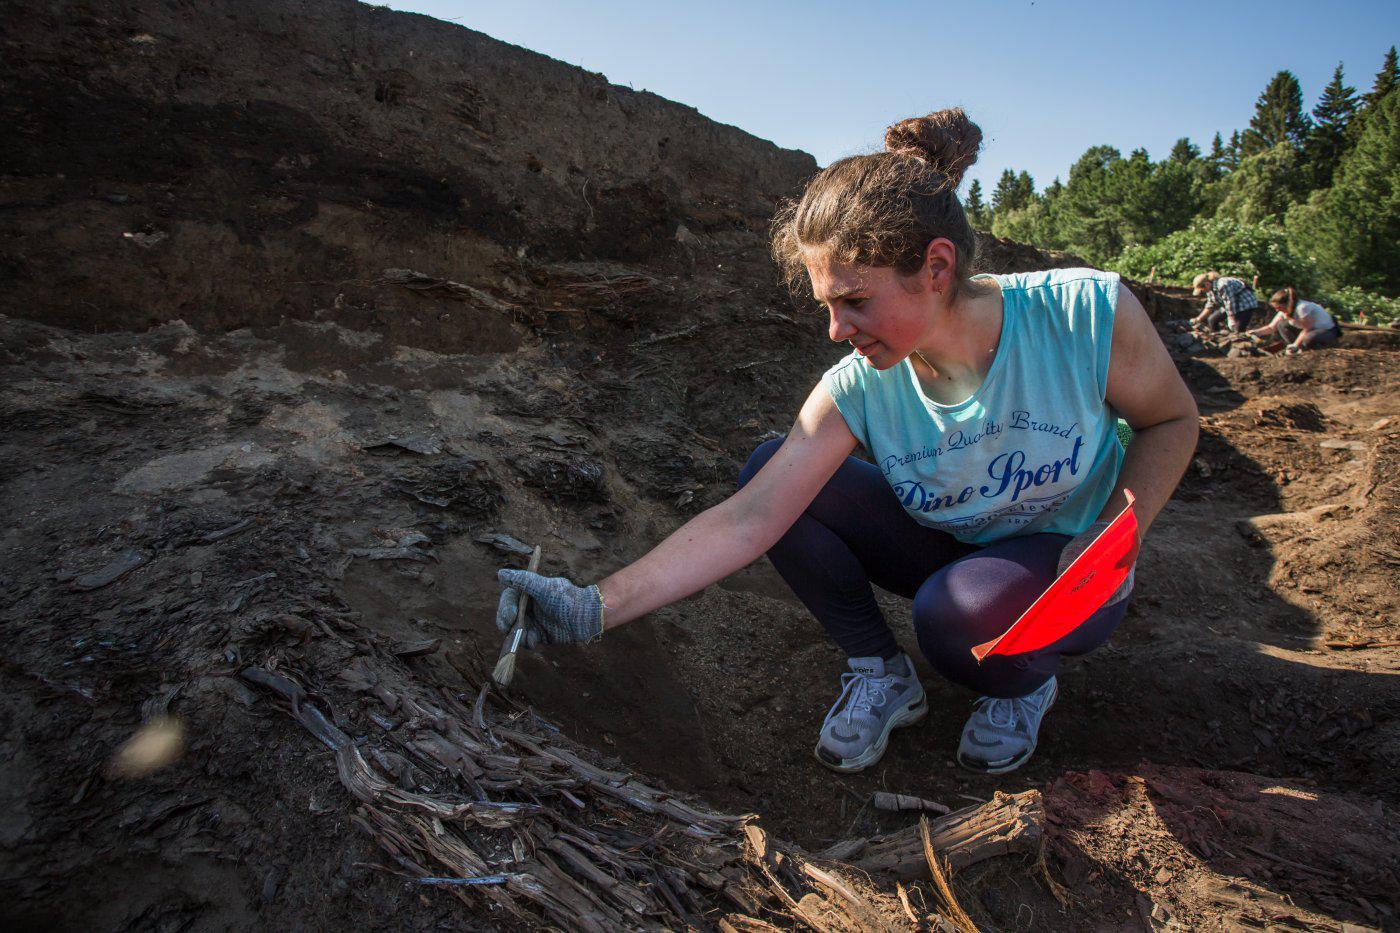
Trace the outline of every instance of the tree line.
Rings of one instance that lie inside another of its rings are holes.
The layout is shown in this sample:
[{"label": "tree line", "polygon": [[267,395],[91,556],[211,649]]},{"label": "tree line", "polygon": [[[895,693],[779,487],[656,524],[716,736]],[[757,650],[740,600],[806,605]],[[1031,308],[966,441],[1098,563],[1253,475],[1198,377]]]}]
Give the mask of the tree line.
[{"label": "tree line", "polygon": [[1161,280],[1182,282],[1208,267],[1247,277],[1257,273],[1267,288],[1292,285],[1314,295],[1329,295],[1344,315],[1393,318],[1400,309],[1400,63],[1391,45],[1368,93],[1347,85],[1341,63],[1310,112],[1305,111],[1299,79],[1287,69],[1277,73],[1260,94],[1249,126],[1225,138],[1217,131],[1207,151],[1183,136],[1163,160],[1154,162],[1144,148],[1124,156],[1115,146],[1091,146],[1073,165],[1065,182],[1057,178],[1041,192],[1028,172],[1005,169],[988,199],[975,179],[964,201],[973,226],[1003,237],[1078,254],[1094,264],[1142,278],[1155,270]]}]

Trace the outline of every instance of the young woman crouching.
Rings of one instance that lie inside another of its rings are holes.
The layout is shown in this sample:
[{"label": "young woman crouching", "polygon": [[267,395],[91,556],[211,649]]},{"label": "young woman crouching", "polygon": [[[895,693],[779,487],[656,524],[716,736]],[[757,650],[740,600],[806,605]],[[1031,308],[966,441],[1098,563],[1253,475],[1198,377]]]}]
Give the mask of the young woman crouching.
[{"label": "young woman crouching", "polygon": [[[892,730],[926,714],[925,690],[874,600],[872,583],[911,600],[918,647],[937,673],[981,695],[962,733],[957,759],[968,768],[997,774],[1018,767],[1032,755],[1043,717],[1055,701],[1060,660],[1101,646],[1125,616],[1133,576],[1081,627],[1043,650],[976,663],[969,649],[1005,631],[1124,504],[1123,488],[1132,489],[1144,533],[1178,483],[1196,443],[1197,413],[1193,400],[1139,302],[1114,274],[1085,269],[972,276],[976,240],[954,192],[980,148],[981,132],[958,108],[890,126],[883,152],[843,159],[822,170],[774,222],[774,255],[790,280],[806,282],[829,315],[829,339],[851,348],[815,385],[786,437],[759,445],[740,474],[738,492],[689,521],[640,559],[590,587],[516,570],[502,571],[498,627],[509,628],[521,590],[530,595],[529,643],[581,643],[722,579],[764,554],[849,660],[837,696],[818,732],[816,757],[835,771],[861,771],[881,758]],[[1120,414],[1137,434],[1126,454],[1114,429]],[[851,456],[860,445],[871,461]]]},{"label": "young woman crouching", "polygon": [[1282,342],[1287,355],[1299,354],[1304,350],[1334,346],[1340,341],[1340,326],[1320,304],[1298,298],[1294,289],[1290,287],[1275,292],[1269,300],[1276,316],[1266,325],[1246,332],[1257,341],[1262,338],[1275,337]]}]

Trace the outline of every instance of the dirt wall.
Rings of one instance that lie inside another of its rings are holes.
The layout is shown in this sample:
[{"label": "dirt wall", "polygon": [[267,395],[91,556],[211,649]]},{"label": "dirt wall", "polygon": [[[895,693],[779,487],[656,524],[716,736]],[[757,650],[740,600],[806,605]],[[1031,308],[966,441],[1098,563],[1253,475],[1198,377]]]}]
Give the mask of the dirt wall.
[{"label": "dirt wall", "polygon": [[674,262],[686,252],[679,236],[761,231],[774,203],[816,169],[811,156],[777,147],[680,105],[452,24],[344,0],[127,3],[56,2],[0,5],[7,32],[0,96],[8,127],[0,139],[4,202],[0,264],[7,313],[85,329],[133,328],[180,317],[200,328],[266,323],[366,291],[380,270],[411,256],[428,273],[469,282],[499,284],[502,272],[524,259]]}]

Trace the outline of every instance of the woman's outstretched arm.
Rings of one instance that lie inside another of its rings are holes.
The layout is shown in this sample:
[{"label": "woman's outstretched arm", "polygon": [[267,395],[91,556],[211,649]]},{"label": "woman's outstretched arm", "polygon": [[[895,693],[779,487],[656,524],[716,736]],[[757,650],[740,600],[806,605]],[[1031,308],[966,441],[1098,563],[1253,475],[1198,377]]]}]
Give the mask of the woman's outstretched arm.
[{"label": "woman's outstretched arm", "polygon": [[724,501],[697,515],[642,557],[597,584],[606,608],[603,621],[607,630],[694,593],[751,563],[768,550],[791,526],[856,446],[856,441],[824,386],[819,383],[808,397],[783,445],[747,485]]},{"label": "woman's outstretched arm", "polygon": [[1142,535],[1172,495],[1195,451],[1199,430],[1199,414],[1191,394],[1140,302],[1127,287],[1120,284],[1116,308],[1107,389],[1107,401],[1135,431],[1123,463],[1115,489],[1099,518],[1109,520],[1127,505],[1121,490],[1130,488],[1137,500],[1135,510]]}]

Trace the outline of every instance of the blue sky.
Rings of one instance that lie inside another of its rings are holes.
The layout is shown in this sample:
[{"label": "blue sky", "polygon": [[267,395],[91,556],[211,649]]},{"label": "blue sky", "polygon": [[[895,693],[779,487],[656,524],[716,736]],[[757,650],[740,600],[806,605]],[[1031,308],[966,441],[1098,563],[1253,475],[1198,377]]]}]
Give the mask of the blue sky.
[{"label": "blue sky", "polygon": [[1291,69],[1301,81],[1308,110],[1341,60],[1349,85],[1367,91],[1388,47],[1400,41],[1400,1],[1242,2],[1063,0],[967,0],[961,3],[861,2],[665,2],[661,0],[400,0],[387,5],[448,20],[607,76],[612,82],[652,91],[783,146],[811,152],[820,163],[879,147],[885,126],[898,119],[958,103],[983,129],[987,145],[970,174],[989,189],[1005,166],[1028,170],[1042,189],[1091,145],[1110,144],[1125,152],[1143,146],[1157,160],[1184,134],[1204,148],[1218,129],[1225,135],[1248,124],[1257,97],[1276,70]]}]

